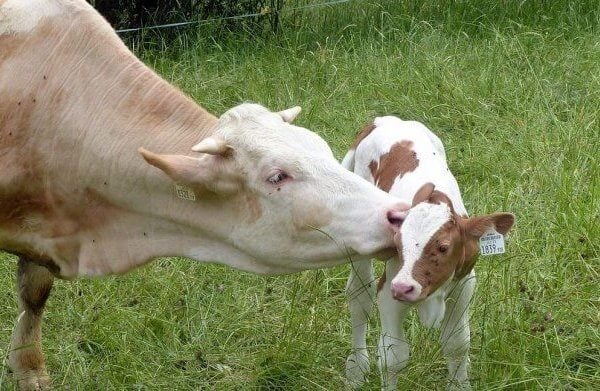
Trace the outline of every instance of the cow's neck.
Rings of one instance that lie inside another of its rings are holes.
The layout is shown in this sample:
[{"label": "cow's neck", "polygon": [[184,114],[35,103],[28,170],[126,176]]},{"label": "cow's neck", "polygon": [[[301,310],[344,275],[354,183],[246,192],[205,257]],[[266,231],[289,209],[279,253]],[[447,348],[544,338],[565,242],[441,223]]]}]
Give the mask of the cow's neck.
[{"label": "cow's neck", "polygon": [[[216,118],[193,102],[134,59],[118,76],[105,107],[105,115],[93,122],[95,129],[108,138],[106,149],[99,147],[97,139],[93,139],[84,147],[92,154],[104,153],[95,164],[91,162],[87,170],[93,180],[88,186],[101,203],[107,216],[111,216],[89,231],[80,233],[84,238],[78,257],[77,275],[92,275],[124,272],[157,256],[176,255],[189,255],[210,260],[235,249],[226,248],[214,239],[205,239],[207,232],[218,235],[226,215],[232,213],[219,207],[218,200],[211,196],[191,201],[177,196],[174,182],[162,172],[146,163],[137,151],[140,146],[159,153],[192,155],[191,146],[211,134],[216,124]],[[100,237],[90,244],[89,238],[95,235]]]}]

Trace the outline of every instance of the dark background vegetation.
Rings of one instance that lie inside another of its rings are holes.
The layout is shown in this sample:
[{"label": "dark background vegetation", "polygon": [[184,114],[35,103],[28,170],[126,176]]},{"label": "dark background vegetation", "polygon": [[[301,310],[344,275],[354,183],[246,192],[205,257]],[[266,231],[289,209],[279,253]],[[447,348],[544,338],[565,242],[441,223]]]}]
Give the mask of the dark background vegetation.
[{"label": "dark background vegetation", "polygon": [[[199,21],[250,14],[262,14],[245,20],[237,25],[256,29],[265,24],[269,25],[272,29],[277,30],[279,17],[278,12],[283,6],[286,0],[87,0],[117,29],[126,29],[152,25],[174,23],[185,21]],[[230,27],[235,28],[233,24],[222,21]]]},{"label": "dark background vegetation", "polygon": [[[518,27],[525,25],[549,28],[560,27],[561,21],[576,21],[590,26],[597,25],[600,5],[597,0],[581,0],[582,1],[531,0],[498,0],[498,1],[437,0],[439,1],[403,0],[369,1],[369,0],[349,0],[348,3],[355,6],[352,13],[322,15],[326,20],[333,23],[333,27],[346,22],[356,23],[357,17],[366,14],[363,8],[380,12],[371,13],[381,19],[381,13],[398,14],[399,11],[407,16],[406,21],[417,20],[436,24],[444,21],[448,30],[461,30],[475,31],[485,25],[489,27],[489,24]],[[303,7],[316,5],[329,2],[331,0],[87,0],[102,13],[116,29],[137,28],[143,26],[190,21],[202,21],[256,13],[262,14],[251,18],[237,19],[234,23],[222,21],[230,30],[243,30],[248,26],[278,32],[282,22],[285,23],[287,27],[299,27],[299,21],[305,28],[323,27],[311,14],[307,17],[298,11],[284,18],[281,16],[288,11],[291,12]],[[362,23],[378,22],[372,18],[357,18]]]}]

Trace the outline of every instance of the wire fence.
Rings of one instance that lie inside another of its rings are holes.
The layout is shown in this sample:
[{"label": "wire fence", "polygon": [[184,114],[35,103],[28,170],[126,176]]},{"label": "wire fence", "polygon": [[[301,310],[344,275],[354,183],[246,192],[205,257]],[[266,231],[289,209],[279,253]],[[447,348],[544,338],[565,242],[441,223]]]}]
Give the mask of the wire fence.
[{"label": "wire fence", "polygon": [[[194,25],[202,25],[229,20],[236,20],[269,15],[273,12],[282,12],[280,11],[273,11],[268,8],[266,8],[258,12],[239,15],[207,19],[201,20],[187,21],[149,26],[144,26],[135,28],[119,29],[115,31],[118,33],[126,33],[143,31],[163,29],[171,28]],[[327,2],[312,4],[308,4],[291,8],[286,8],[284,12],[288,12],[330,6],[354,2],[361,0],[332,0]]]}]

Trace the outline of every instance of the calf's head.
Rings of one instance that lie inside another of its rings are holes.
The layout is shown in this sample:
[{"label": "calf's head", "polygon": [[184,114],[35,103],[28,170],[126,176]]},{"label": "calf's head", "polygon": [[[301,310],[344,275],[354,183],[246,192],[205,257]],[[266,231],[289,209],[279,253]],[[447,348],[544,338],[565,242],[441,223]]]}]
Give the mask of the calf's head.
[{"label": "calf's head", "polygon": [[390,230],[409,206],[371,185],[363,179],[346,170],[338,163],[326,142],[314,133],[290,123],[300,111],[299,106],[280,112],[272,112],[257,104],[243,104],[223,113],[213,134],[192,148],[200,156],[159,155],[142,150],[142,154],[149,163],[161,169],[175,181],[195,189],[201,204],[209,199],[219,207],[222,231],[218,223],[212,222],[211,233],[266,266],[271,265],[281,272],[293,271],[338,264],[349,253],[369,254],[394,246]]},{"label": "calf's head", "polygon": [[391,282],[392,295],[399,300],[413,302],[424,300],[442,286],[453,278],[460,279],[470,273],[478,256],[480,238],[487,230],[492,228],[504,235],[509,231],[514,222],[514,215],[505,212],[473,217],[464,217],[456,214],[451,201],[445,194],[436,190],[433,184],[427,183],[415,194],[412,207],[394,237],[401,263],[401,269]]}]

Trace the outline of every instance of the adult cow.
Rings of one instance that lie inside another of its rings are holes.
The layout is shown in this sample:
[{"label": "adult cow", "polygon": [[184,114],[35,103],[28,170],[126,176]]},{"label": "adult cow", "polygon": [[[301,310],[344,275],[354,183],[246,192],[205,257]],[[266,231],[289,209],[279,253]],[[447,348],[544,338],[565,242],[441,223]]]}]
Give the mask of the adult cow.
[{"label": "adult cow", "polygon": [[[205,111],[138,61],[99,14],[83,0],[0,0],[0,248],[20,256],[18,270],[20,320],[14,332],[9,362],[23,389],[39,389],[49,385],[41,349],[41,316],[55,276],[68,279],[124,273],[159,256],[177,255],[221,263],[254,273],[275,274],[336,265],[347,261],[350,253],[371,254],[393,246],[389,230],[401,207],[395,199],[339,166],[326,143],[311,131],[289,124],[301,109],[293,108],[275,114],[258,105],[244,104],[226,112],[220,119]],[[151,153],[140,146],[166,154]]]}]

